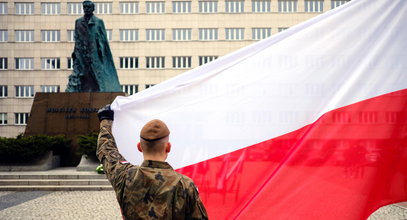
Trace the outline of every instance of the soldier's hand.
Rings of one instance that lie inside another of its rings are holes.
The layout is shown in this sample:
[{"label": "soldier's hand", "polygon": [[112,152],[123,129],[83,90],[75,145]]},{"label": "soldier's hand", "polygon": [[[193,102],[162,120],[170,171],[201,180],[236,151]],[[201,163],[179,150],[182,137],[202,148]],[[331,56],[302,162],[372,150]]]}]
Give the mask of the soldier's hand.
[{"label": "soldier's hand", "polygon": [[114,111],[111,110],[110,105],[111,104],[109,104],[104,107],[98,110],[97,114],[99,118],[99,121],[105,120],[105,119],[109,120],[113,120],[114,118]]}]

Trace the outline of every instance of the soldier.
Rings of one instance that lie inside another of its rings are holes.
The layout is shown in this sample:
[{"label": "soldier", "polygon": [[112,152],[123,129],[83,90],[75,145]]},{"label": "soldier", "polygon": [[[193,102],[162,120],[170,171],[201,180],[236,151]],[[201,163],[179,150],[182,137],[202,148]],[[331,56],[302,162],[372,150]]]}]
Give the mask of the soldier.
[{"label": "soldier", "polygon": [[115,191],[121,210],[124,219],[208,219],[206,210],[200,198],[196,187],[194,183],[190,178],[178,173],[165,161],[171,149],[171,145],[169,141],[169,136],[170,132],[165,123],[159,120],[153,120],[144,125],[140,133],[140,141],[137,145],[138,150],[143,153],[144,161],[140,166],[131,165],[119,152],[112,134],[111,128],[114,117],[114,112],[110,109],[110,105],[108,105],[98,111],[98,115],[100,122],[100,130],[96,155],[103,165],[107,176]]}]

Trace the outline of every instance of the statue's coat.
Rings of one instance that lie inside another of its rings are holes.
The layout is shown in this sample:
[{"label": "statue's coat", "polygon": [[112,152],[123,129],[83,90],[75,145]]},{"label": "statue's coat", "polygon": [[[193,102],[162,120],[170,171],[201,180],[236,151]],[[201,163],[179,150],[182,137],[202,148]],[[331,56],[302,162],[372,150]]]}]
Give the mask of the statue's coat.
[{"label": "statue's coat", "polygon": [[69,92],[120,92],[121,88],[107,38],[106,32],[103,20],[100,19],[93,15],[92,15],[87,22],[84,16],[76,20],[75,25],[75,30],[74,34],[75,44],[74,52],[72,53],[73,63],[73,72],[70,76],[68,85],[66,91]]}]

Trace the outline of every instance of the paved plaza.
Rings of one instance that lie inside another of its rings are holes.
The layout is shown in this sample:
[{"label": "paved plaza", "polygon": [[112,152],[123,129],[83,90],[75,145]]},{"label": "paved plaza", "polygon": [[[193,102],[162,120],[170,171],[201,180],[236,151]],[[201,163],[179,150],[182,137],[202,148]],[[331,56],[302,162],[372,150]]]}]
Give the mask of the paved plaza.
[{"label": "paved plaza", "polygon": [[[40,191],[18,192],[10,192],[0,192],[0,220],[7,220],[45,219],[76,220],[81,219],[104,220],[108,219],[110,220],[121,219],[119,207],[115,199],[114,191],[64,191],[48,192]],[[407,209],[402,206],[396,205],[390,205],[380,209],[371,216],[368,220],[407,220]]]}]

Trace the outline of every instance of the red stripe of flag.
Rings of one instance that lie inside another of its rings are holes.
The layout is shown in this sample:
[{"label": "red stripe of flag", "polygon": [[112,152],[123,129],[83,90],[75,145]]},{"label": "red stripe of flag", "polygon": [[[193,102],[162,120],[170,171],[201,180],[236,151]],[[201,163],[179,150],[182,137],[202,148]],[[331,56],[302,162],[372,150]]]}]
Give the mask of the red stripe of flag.
[{"label": "red stripe of flag", "polygon": [[351,220],[365,219],[378,208],[384,205],[407,200],[407,90],[402,90],[343,107],[326,113],[314,123],[282,136],[193,165],[179,169],[180,172],[193,178],[199,187],[200,193],[212,219],[326,219]]}]

